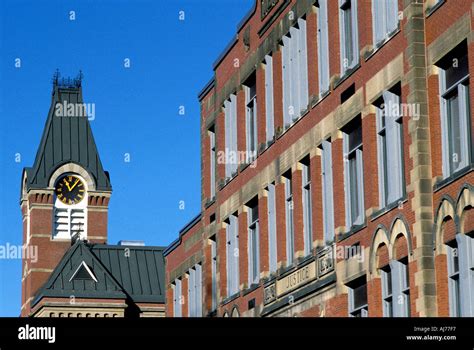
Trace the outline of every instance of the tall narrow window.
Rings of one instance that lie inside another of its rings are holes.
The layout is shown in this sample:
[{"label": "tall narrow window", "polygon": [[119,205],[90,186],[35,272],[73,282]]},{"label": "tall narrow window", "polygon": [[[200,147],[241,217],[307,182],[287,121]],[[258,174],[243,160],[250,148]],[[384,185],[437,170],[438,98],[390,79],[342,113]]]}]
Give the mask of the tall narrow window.
[{"label": "tall narrow window", "polygon": [[312,207],[311,186],[310,163],[309,157],[302,161],[302,187],[303,213],[304,247],[306,256],[311,254],[313,241],[312,236]]},{"label": "tall narrow window", "polygon": [[202,317],[202,268],[201,264],[196,264],[195,267],[195,313],[194,317]]},{"label": "tall narrow window", "polygon": [[188,313],[189,317],[202,317],[202,268],[200,264],[196,264],[195,266],[188,271]]},{"label": "tall narrow window", "polygon": [[268,206],[268,230],[269,238],[268,236],[269,246],[269,268],[270,272],[276,272],[277,268],[277,247],[276,224],[276,211],[275,190],[275,186],[273,183],[268,185]]},{"label": "tall narrow window", "polygon": [[265,55],[265,95],[266,117],[266,139],[267,143],[272,142],[274,138],[274,97],[273,74],[273,59],[271,55]]},{"label": "tall narrow window", "polygon": [[322,185],[323,207],[323,225],[325,244],[331,244],[334,240],[334,215],[333,192],[332,156],[331,142],[328,140],[324,140],[321,145],[321,153]]},{"label": "tall narrow window", "polygon": [[405,258],[399,261],[395,260],[390,261],[390,264],[381,269],[382,287],[383,311],[384,317],[410,317],[410,294],[408,268],[408,259]]},{"label": "tall narrow window", "polygon": [[257,154],[257,111],[256,81],[255,72],[250,77],[245,84],[246,108],[246,136],[247,152],[246,156],[247,164],[251,162],[256,158]]},{"label": "tall narrow window", "polygon": [[327,0],[319,0],[318,21],[318,31],[317,35],[318,43],[318,64],[319,86],[319,92],[320,96],[325,94],[329,89],[329,73],[329,60],[328,29],[328,25]]},{"label": "tall narrow window", "polygon": [[236,174],[238,166],[237,147],[237,99],[235,94],[232,94],[229,99],[224,102],[225,122],[225,152],[226,156],[225,163],[225,169],[226,177],[229,178],[233,177]]},{"label": "tall narrow window", "polygon": [[[456,236],[457,247],[458,251],[457,264],[459,286],[460,308],[460,316],[465,317],[470,317],[474,316],[474,238],[466,234],[458,233]],[[455,273],[456,267],[454,266],[451,272]]]},{"label": "tall narrow window", "polygon": [[258,202],[258,198],[256,197],[247,204],[248,208],[248,251],[249,263],[248,267],[249,285],[256,284],[259,282],[260,273],[259,260],[259,223]]},{"label": "tall narrow window", "polygon": [[398,17],[398,0],[386,0],[382,1],[376,0],[372,0],[373,26],[373,30],[374,42],[375,46],[379,45],[385,41],[394,31],[398,29],[399,18]]},{"label": "tall narrow window", "polygon": [[352,282],[348,285],[349,291],[349,317],[368,317],[368,311],[367,290],[367,286],[365,277],[362,277]]},{"label": "tall narrow window", "polygon": [[362,127],[360,118],[357,118],[345,128],[344,141],[344,153],[345,183],[346,209],[346,222],[348,227],[362,224],[364,220],[363,177],[363,159],[362,136]]},{"label": "tall narrow window", "polygon": [[195,307],[195,302],[196,298],[195,293],[195,270],[191,268],[188,272],[188,316],[190,317],[194,317],[196,312]]},{"label": "tall narrow window", "polygon": [[340,26],[341,48],[341,70],[342,74],[354,67],[357,63],[358,65],[359,57],[357,19],[357,0],[339,0],[340,8]]},{"label": "tall narrow window", "polygon": [[212,285],[212,311],[216,310],[217,308],[217,247],[216,236],[212,236],[210,240],[211,250],[211,263]]},{"label": "tall narrow window", "polygon": [[381,99],[378,101],[376,113],[377,117],[378,152],[380,207],[382,208],[399,200],[403,195],[403,153],[402,130],[402,117],[400,114],[400,100],[399,96],[389,91],[385,91]]},{"label": "tall narrow window", "polygon": [[181,288],[181,279],[177,279],[174,281],[173,288],[173,316],[176,317],[182,317],[182,308],[181,297],[182,293]]},{"label": "tall narrow window", "polygon": [[396,297],[393,310],[394,310],[394,317],[410,317],[410,287],[409,283],[408,262],[408,258],[405,258],[399,261],[392,261],[390,264],[392,270],[393,292],[394,296]]},{"label": "tall narrow window", "polygon": [[470,149],[471,145],[470,105],[469,84],[469,68],[466,43],[465,41],[438,63],[441,69],[440,80],[441,114],[443,157],[443,174],[446,178],[469,165],[471,161]]},{"label": "tall narrow window", "polygon": [[458,233],[455,240],[451,241],[447,246],[448,279],[449,299],[450,316],[455,317],[470,317],[474,316],[474,238],[466,234]]},{"label": "tall narrow window", "polygon": [[455,240],[447,246],[448,270],[448,283],[449,295],[450,317],[458,317],[462,316],[461,311],[460,283],[459,272],[459,263],[458,246]]},{"label": "tall narrow window", "polygon": [[307,55],[307,45],[306,22],[304,18],[299,18],[296,26],[290,28],[290,32],[283,37],[282,54],[283,99],[283,105],[284,127],[288,127],[296,121],[308,107],[309,98],[308,93],[308,78]]},{"label": "tall narrow window", "polygon": [[236,215],[230,215],[230,216],[227,222],[226,231],[227,246],[226,253],[227,277],[227,291],[229,297],[235,294],[239,291],[239,264],[238,231],[238,219]]},{"label": "tall narrow window", "polygon": [[391,270],[389,266],[388,266],[381,270],[382,282],[382,287],[383,309],[383,313],[384,317],[393,317],[393,308],[392,285],[392,277]]},{"label": "tall narrow window", "polygon": [[300,17],[298,20],[299,31],[298,42],[298,49],[297,53],[299,70],[298,81],[299,85],[298,89],[299,107],[298,115],[301,116],[303,112],[308,109],[309,99],[308,72],[308,63],[307,40],[307,27],[306,20]]},{"label": "tall narrow window", "polygon": [[285,181],[285,203],[286,225],[286,239],[287,261],[288,266],[293,263],[295,255],[294,254],[295,247],[294,244],[294,232],[293,209],[293,200],[292,185],[291,172],[288,172],[286,176],[284,177]]},{"label": "tall narrow window", "polygon": [[216,141],[215,136],[214,125],[213,127],[209,129],[208,134],[209,134],[210,148],[210,153],[209,155],[210,159],[209,163],[210,169],[210,194],[211,198],[215,197],[216,175],[216,168],[215,164],[216,156]]}]

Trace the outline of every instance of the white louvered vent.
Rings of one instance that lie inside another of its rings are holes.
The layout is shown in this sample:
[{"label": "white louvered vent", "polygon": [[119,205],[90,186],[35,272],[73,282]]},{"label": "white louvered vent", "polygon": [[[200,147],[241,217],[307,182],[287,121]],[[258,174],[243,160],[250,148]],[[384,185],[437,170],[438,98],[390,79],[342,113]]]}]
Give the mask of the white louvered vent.
[{"label": "white louvered vent", "polygon": [[69,236],[69,216],[68,209],[56,208],[55,209],[55,217],[54,221],[55,225],[54,236],[56,238],[68,238]]},{"label": "white louvered vent", "polygon": [[64,239],[68,239],[79,235],[79,237],[84,238],[85,236],[85,209],[59,208],[55,208],[54,221],[54,238]]},{"label": "white louvered vent", "polygon": [[71,232],[71,236],[76,236],[74,235],[78,234],[82,237],[84,232],[85,226],[85,216],[84,209],[71,209],[70,214]]}]

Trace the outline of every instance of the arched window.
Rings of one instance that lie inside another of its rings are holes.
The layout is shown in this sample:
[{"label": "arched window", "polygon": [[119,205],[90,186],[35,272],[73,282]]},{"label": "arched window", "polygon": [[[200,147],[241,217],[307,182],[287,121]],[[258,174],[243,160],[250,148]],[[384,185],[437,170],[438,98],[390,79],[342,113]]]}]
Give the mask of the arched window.
[{"label": "arched window", "polygon": [[240,317],[239,311],[238,311],[237,307],[234,307],[234,309],[232,311],[231,317],[236,318]]},{"label": "arched window", "polygon": [[67,173],[58,177],[55,184],[53,234],[53,239],[87,239],[87,210],[88,194],[87,182],[79,175],[71,173]]}]

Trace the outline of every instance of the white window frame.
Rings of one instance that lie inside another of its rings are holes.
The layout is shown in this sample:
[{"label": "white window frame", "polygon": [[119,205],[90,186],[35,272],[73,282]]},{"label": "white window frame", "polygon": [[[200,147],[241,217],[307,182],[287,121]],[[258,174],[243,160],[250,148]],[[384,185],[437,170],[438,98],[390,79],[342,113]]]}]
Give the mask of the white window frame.
[{"label": "white window frame", "polygon": [[226,178],[231,178],[235,176],[237,172],[238,166],[238,161],[237,157],[238,153],[237,142],[237,97],[235,94],[231,94],[228,100],[224,101],[225,125],[225,152],[226,156],[225,169]]},{"label": "white window frame", "polygon": [[410,317],[410,290],[408,272],[408,260],[406,264],[404,261],[391,260],[388,266],[380,270],[381,275],[383,308],[383,317]]},{"label": "white window frame", "polygon": [[216,163],[215,165],[216,159],[216,144],[215,131],[210,129],[208,130],[210,145],[210,160],[209,164],[210,168],[210,196],[212,200],[215,196],[216,192],[215,185],[216,187]]},{"label": "white window frame", "polygon": [[399,26],[398,5],[398,0],[386,0],[382,1],[378,0],[372,0],[373,38],[375,47],[380,46],[384,42],[397,30]]},{"label": "white window frame", "polygon": [[393,317],[410,317],[410,288],[408,270],[408,257],[406,263],[404,261],[392,260],[390,263],[392,282],[393,308]]},{"label": "white window frame", "polygon": [[269,238],[268,236],[269,244],[269,270],[271,274],[277,271],[277,245],[276,222],[276,199],[275,184],[272,183],[268,185],[267,192],[267,202],[268,228]]},{"label": "white window frame", "polygon": [[333,183],[332,160],[332,143],[328,140],[324,140],[320,146],[321,152],[321,165],[322,173],[321,173],[323,205],[323,227],[325,244],[330,244],[334,242],[335,235],[334,226],[334,204]]},{"label": "white window frame", "polygon": [[195,264],[188,272],[188,317],[202,317],[202,268],[200,264]]},{"label": "white window frame", "polygon": [[[255,207],[248,207],[248,269],[248,282],[249,286],[259,283],[260,274],[259,243],[259,221],[258,204],[255,204]],[[254,217],[254,209],[256,212],[256,217]]]},{"label": "white window frame", "polygon": [[217,308],[217,245],[216,236],[215,236],[210,239],[211,251],[211,261],[212,287],[211,294],[212,292],[211,299],[211,305],[212,311],[216,310]]},{"label": "white window frame", "polygon": [[286,245],[287,261],[287,265],[291,265],[294,261],[295,257],[295,244],[294,221],[294,207],[293,203],[292,182],[291,175],[288,177],[284,177],[285,185],[285,207],[286,229]]},{"label": "white window frame", "polygon": [[234,214],[229,216],[226,228],[226,261],[227,283],[227,296],[229,297],[239,292],[239,256],[238,251],[239,247],[238,242],[239,237],[238,234],[238,217]]},{"label": "white window frame", "polygon": [[330,85],[330,67],[329,55],[328,32],[328,23],[327,0],[319,0],[318,19],[318,31],[317,35],[318,45],[318,70],[319,90],[319,94],[320,98],[327,92],[329,91]]},{"label": "white window frame", "polygon": [[202,287],[203,289],[202,280],[202,268],[201,264],[196,264],[194,268],[195,270],[195,317],[202,317]]},{"label": "white window frame", "polygon": [[195,298],[196,300],[195,293],[195,272],[194,268],[193,268],[188,271],[188,317],[195,317]]},{"label": "white window frame", "polygon": [[273,70],[273,57],[270,55],[266,55],[264,63],[265,77],[265,92],[266,126],[266,142],[269,143],[273,141],[275,136],[274,117],[274,93]]},{"label": "white window frame", "polygon": [[[439,81],[440,89],[441,123],[442,133],[443,174],[444,179],[454,174],[470,164],[471,160],[470,112],[469,79],[469,68],[465,77],[461,77],[458,81],[448,88],[446,85],[446,71],[440,67]],[[451,116],[449,110],[449,95],[457,93],[458,100],[459,131],[460,139],[460,155],[456,156],[452,149],[452,140],[450,136],[452,132],[451,123]],[[455,158],[460,160],[458,166],[454,167],[453,163]]]},{"label": "white window frame", "polygon": [[246,159],[247,163],[251,163],[257,157],[258,145],[257,118],[257,104],[256,81],[253,89],[249,86],[244,86],[246,102],[246,144],[247,148]]},{"label": "white window frame", "polygon": [[303,18],[299,18],[296,26],[291,27],[289,32],[282,39],[282,74],[283,96],[283,106],[284,128],[288,128],[302,116],[303,112],[307,110],[309,102],[307,43],[307,37],[306,20]]},{"label": "white window frame", "polygon": [[459,301],[460,313],[456,316],[467,317],[474,317],[474,238],[473,238],[466,234],[458,233],[456,236],[456,248],[448,250],[448,273],[450,284],[449,289],[450,297],[450,312],[451,316],[455,316],[456,310],[451,308],[454,304],[456,296],[455,295],[453,276],[456,272],[453,267],[453,254],[458,254],[458,264],[459,270],[458,274],[459,286]]},{"label": "white window frame", "polygon": [[383,313],[383,317],[393,317],[393,308],[394,300],[393,296],[392,279],[392,272],[389,266],[379,272],[381,273],[382,291]]},{"label": "white window frame", "polygon": [[[461,288],[459,267],[460,267],[459,261],[458,248],[457,241],[454,246],[446,245],[447,253],[448,277],[449,306],[450,317],[461,317],[461,301],[460,290]],[[456,268],[454,261],[456,258],[458,262]]]},{"label": "white window frame", "polygon": [[[349,134],[355,130],[355,129],[349,131],[349,133],[344,132],[344,163],[345,185],[346,209],[346,225],[348,229],[352,228],[354,226],[360,225],[364,222],[365,214],[364,202],[363,167],[363,136],[361,136],[361,143],[352,149],[349,149]],[[356,173],[352,175],[350,168],[350,163],[352,158],[355,158],[356,168]],[[353,175],[357,178],[355,179],[358,197],[354,199],[354,192],[352,186]],[[352,212],[352,210],[353,201],[356,201],[359,210],[355,218]],[[360,123],[360,127],[362,130],[362,123]]]},{"label": "white window frame", "polygon": [[376,107],[376,123],[377,133],[379,188],[379,204],[381,209],[400,200],[404,195],[404,179],[402,127],[402,116],[400,112],[400,108],[396,109],[395,106],[400,106],[400,97],[389,91],[384,91],[382,96],[383,102],[383,108],[382,105]]},{"label": "white window frame", "polygon": [[311,182],[311,174],[310,163],[308,160],[308,164],[301,163],[302,171],[302,187],[303,221],[304,247],[305,256],[309,256],[312,252],[313,244],[313,236],[312,209],[312,205]]},{"label": "white window frame", "polygon": [[[358,11],[357,0],[339,0],[339,15],[340,37],[341,66],[341,74],[344,75],[349,70],[355,67],[359,62],[358,28],[357,13]],[[350,9],[351,15],[350,38],[346,38],[347,34],[346,29],[348,26],[346,22],[345,16],[348,6]],[[352,47],[352,57],[348,57],[347,43],[350,43]]]},{"label": "white window frame", "polygon": [[[367,303],[356,308],[354,304],[354,288],[350,287],[348,287],[348,301],[349,317],[368,317],[368,303]],[[367,288],[367,282],[364,283],[366,290]]]},{"label": "white window frame", "polygon": [[173,286],[173,317],[182,317],[182,302],[181,304],[182,296],[182,283],[181,279],[177,278],[174,282],[172,288]]}]

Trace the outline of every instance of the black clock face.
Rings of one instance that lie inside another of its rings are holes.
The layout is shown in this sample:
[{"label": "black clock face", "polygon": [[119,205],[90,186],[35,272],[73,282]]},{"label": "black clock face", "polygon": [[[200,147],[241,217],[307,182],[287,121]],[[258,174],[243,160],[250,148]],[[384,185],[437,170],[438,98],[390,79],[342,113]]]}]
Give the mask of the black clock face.
[{"label": "black clock face", "polygon": [[72,205],[77,204],[82,201],[85,195],[85,188],[83,182],[77,177],[73,175],[66,175],[59,179],[56,185],[55,192],[58,199],[63,203],[68,205]]}]

